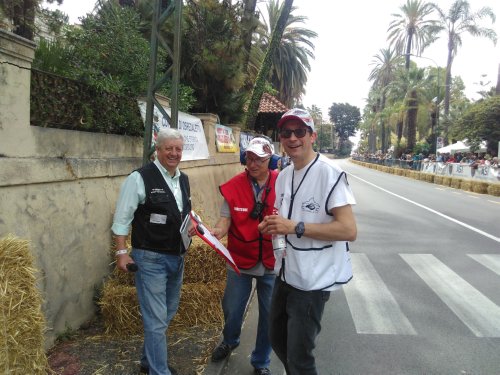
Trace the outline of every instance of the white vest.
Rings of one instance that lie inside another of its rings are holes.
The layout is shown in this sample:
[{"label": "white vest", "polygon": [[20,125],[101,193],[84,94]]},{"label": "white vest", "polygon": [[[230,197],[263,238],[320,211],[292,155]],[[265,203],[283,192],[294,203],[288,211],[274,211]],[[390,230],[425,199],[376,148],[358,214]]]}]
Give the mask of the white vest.
[{"label": "white vest", "polygon": [[[337,207],[356,203],[346,179],[345,173],[330,160],[321,154],[318,159],[299,171],[294,171],[293,166],[286,168],[279,174],[276,186],[276,201],[275,205],[281,216],[298,222],[302,221],[306,223],[329,223],[334,219],[328,212],[328,203],[331,196],[335,193],[333,206]],[[288,234],[284,270],[281,274],[281,279],[295,288],[308,291],[313,290],[321,290],[330,291],[338,288],[349,281],[352,277],[351,261],[346,240],[334,242],[318,240],[303,236],[299,239],[295,234]],[[292,194],[292,178],[294,183],[293,193],[295,192],[292,210],[289,216]]]}]

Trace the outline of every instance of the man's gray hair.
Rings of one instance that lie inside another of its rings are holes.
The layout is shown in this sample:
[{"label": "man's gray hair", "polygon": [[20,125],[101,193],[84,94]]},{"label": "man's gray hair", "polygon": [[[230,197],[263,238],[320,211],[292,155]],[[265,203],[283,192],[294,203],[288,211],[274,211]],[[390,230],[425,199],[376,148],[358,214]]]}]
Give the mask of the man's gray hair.
[{"label": "man's gray hair", "polygon": [[174,139],[181,139],[184,143],[184,139],[182,135],[179,130],[171,128],[161,128],[157,135],[156,141],[156,145],[160,145],[167,140]]}]

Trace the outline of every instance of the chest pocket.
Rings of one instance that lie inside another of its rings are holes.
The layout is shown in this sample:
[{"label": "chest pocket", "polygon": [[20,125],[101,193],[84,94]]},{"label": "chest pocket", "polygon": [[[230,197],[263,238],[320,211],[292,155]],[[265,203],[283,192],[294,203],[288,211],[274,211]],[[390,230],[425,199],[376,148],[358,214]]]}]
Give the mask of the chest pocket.
[{"label": "chest pocket", "polygon": [[152,204],[163,204],[167,203],[171,201],[171,199],[167,193],[157,193],[155,194],[151,194],[149,198]]}]

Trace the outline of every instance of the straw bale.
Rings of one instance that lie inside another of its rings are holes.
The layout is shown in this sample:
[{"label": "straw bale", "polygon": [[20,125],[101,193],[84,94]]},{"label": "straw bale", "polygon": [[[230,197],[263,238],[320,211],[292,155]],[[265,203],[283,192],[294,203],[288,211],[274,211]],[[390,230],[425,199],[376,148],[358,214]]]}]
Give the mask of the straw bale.
[{"label": "straw bale", "polygon": [[0,337],[0,373],[13,375],[22,374],[46,374],[49,370],[48,361],[44,349],[44,332],[46,328],[45,320],[41,309],[42,299],[36,286],[37,280],[37,271],[34,267],[34,259],[29,248],[29,242],[9,235],[0,239],[0,329],[2,333]]},{"label": "straw bale", "polygon": [[135,287],[128,285],[121,285],[118,280],[111,279],[104,284],[101,298],[98,303],[100,307],[103,319],[106,334],[118,336],[122,336],[138,334],[142,333],[142,321]]},{"label": "straw bale", "polygon": [[225,285],[225,279],[217,282],[213,282],[209,284],[201,283],[187,283],[182,286],[181,298],[179,308],[177,313],[170,325],[171,329],[176,330],[183,330],[195,326],[213,326],[222,327],[224,320],[221,305],[221,301],[223,296]]},{"label": "straw bale", "polygon": [[131,272],[124,272],[116,267],[116,262],[115,262],[113,271],[112,272],[110,276],[110,278],[118,284],[122,285],[133,286],[135,285],[135,273]]},{"label": "straw bale", "polygon": [[460,185],[461,190],[468,191],[472,191],[472,180],[468,180],[465,179],[461,180]]},{"label": "straw bale", "polygon": [[450,186],[452,178],[447,176],[443,176],[442,179],[442,180],[441,184],[445,186]]},{"label": "straw bale", "polygon": [[482,194],[486,194],[488,189],[488,182],[482,181],[473,181],[472,184],[472,191],[478,193]]},{"label": "straw bale", "polygon": [[442,184],[442,181],[443,177],[439,175],[435,175],[434,179],[434,183],[437,184]]},{"label": "straw bale", "polygon": [[488,194],[495,196],[500,196],[500,184],[496,184],[494,183],[489,185],[487,189]]},{"label": "straw bale", "polygon": [[[221,327],[224,321],[221,305],[221,301],[225,286],[225,280],[209,283],[186,283],[182,285],[180,302],[178,312],[170,324],[171,330],[183,330],[196,326],[214,326]],[[113,279],[105,283],[102,297],[99,303],[102,313],[106,334],[122,337],[124,336],[142,334],[143,330],[141,317],[135,287],[117,284]]]},{"label": "straw bale", "polygon": [[461,179],[457,178],[451,178],[450,185],[450,187],[458,189],[460,189],[460,185]]},{"label": "straw bale", "polygon": [[210,246],[206,244],[198,237],[194,237],[190,247],[185,258],[184,283],[208,283],[225,279],[225,274],[226,270],[225,261]]}]

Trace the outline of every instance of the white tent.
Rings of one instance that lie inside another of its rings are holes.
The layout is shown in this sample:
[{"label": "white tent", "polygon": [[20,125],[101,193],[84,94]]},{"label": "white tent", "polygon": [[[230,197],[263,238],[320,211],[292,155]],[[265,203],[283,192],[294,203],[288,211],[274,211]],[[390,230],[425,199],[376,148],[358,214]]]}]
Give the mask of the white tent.
[{"label": "white tent", "polygon": [[[449,153],[453,154],[457,152],[467,152],[471,149],[470,148],[467,144],[467,140],[463,140],[465,141],[459,141],[453,144],[442,147],[437,150],[438,153]],[[486,142],[483,141],[480,145],[478,152],[486,152]]]}]

